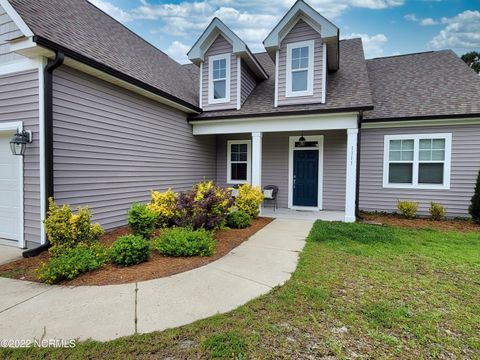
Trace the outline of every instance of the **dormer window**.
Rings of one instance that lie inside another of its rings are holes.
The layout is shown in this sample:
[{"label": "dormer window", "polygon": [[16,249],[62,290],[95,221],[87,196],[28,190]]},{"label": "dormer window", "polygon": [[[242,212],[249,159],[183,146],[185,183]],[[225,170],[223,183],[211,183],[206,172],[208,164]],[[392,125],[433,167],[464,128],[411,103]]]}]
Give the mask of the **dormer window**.
[{"label": "dormer window", "polygon": [[314,74],[313,72],[314,40],[287,44],[287,65],[286,88],[286,97],[305,96],[309,96],[313,95],[313,88]]},{"label": "dormer window", "polygon": [[209,56],[209,103],[213,104],[218,103],[230,102],[230,54],[222,54],[222,55]]}]

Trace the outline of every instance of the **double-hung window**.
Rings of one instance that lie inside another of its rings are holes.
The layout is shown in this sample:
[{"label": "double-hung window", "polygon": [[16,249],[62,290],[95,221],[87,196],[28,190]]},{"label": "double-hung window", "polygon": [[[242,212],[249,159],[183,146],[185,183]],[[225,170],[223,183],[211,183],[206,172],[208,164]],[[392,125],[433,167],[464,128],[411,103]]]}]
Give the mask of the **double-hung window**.
[{"label": "double-hung window", "polygon": [[222,54],[222,55],[209,56],[209,103],[221,103],[230,101],[230,54]]},{"label": "double-hung window", "polygon": [[287,63],[286,86],[286,96],[288,97],[313,95],[313,86],[314,74],[313,70],[314,52],[314,40],[287,44]]},{"label": "double-hung window", "polygon": [[230,184],[239,184],[251,182],[250,181],[251,153],[251,140],[233,140],[227,142],[227,182]]},{"label": "double-hung window", "polygon": [[383,183],[384,187],[399,188],[449,189],[450,185],[451,149],[451,134],[420,134],[416,135],[389,135],[385,136],[384,152],[384,178]]}]

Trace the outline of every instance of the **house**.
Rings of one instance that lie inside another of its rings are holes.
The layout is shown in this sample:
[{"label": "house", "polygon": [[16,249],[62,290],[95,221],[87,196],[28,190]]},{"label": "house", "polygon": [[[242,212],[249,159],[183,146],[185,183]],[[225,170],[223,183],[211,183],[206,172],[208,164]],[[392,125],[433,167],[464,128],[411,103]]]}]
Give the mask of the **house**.
[{"label": "house", "polygon": [[[365,60],[361,39],[340,40],[340,29],[303,1],[298,0],[264,40],[265,52],[254,54],[242,40],[219,19],[214,19],[188,53],[191,64],[179,64],[85,0],[0,0],[0,237],[11,244],[30,249],[46,242],[42,223],[49,196],[73,206],[88,205],[93,211],[95,220],[108,230],[125,224],[127,210],[134,201],[148,201],[150,189],[186,190],[203,178],[213,179],[223,186],[246,183],[279,185],[278,203],[282,208],[342,211],[344,221],[355,221],[356,209],[394,211],[397,199],[418,200],[424,214],[431,200],[446,204],[450,216],[468,216],[467,209],[480,163],[480,80],[452,51],[429,52]],[[9,143],[16,133],[16,139],[12,150]]]}]

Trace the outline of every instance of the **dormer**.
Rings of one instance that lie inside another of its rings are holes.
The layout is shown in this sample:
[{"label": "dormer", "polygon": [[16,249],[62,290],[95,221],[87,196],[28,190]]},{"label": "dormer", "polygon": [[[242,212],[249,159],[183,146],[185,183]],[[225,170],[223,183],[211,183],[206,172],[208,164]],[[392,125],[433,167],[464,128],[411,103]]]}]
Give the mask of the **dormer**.
[{"label": "dormer", "polygon": [[275,106],[316,103],[326,103],[326,87],[328,71],[338,71],[339,63],[339,29],[303,1],[298,0],[271,32],[263,42],[266,49],[275,64]]},{"label": "dormer", "polygon": [[214,18],[207,28],[187,54],[190,60],[200,68],[199,105],[204,111],[215,110],[239,109],[257,83],[268,78],[268,75],[243,41],[222,22],[218,18]]}]

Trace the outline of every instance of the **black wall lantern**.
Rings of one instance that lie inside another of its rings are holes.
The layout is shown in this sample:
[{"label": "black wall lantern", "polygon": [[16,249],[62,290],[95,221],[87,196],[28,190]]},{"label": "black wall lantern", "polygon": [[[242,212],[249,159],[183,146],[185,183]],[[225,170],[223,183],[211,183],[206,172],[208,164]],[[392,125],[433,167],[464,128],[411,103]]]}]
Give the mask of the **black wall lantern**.
[{"label": "black wall lantern", "polygon": [[303,131],[302,134],[298,141],[299,148],[300,147],[305,147],[306,144],[306,140],[304,136],[303,135]]},{"label": "black wall lantern", "polygon": [[21,130],[17,130],[17,132],[14,136],[10,141],[10,145],[11,151],[13,155],[24,155],[26,147],[26,143],[27,144],[32,142],[32,135],[31,131]]}]

